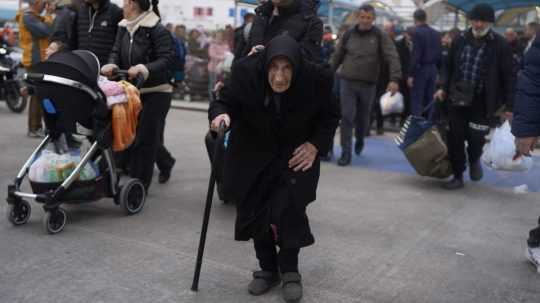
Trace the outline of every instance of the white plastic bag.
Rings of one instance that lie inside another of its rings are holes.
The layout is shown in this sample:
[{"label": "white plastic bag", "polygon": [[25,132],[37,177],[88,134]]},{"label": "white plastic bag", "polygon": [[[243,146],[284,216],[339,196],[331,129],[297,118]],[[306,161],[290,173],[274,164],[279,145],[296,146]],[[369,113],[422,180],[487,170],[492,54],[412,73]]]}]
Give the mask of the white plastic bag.
[{"label": "white plastic bag", "polygon": [[404,99],[402,94],[398,92],[393,95],[392,96],[391,92],[388,92],[381,96],[380,103],[382,115],[385,116],[391,114],[398,114],[403,112],[404,108]]},{"label": "white plastic bag", "polygon": [[482,156],[482,162],[489,167],[495,170],[510,171],[520,172],[529,170],[533,165],[533,160],[529,157],[521,157],[515,160],[512,158],[516,155],[515,138],[511,132],[511,126],[507,120],[503,125],[495,130],[492,137],[491,142],[484,147],[484,152]]},{"label": "white plastic bag", "polygon": [[[74,170],[77,165],[81,160],[80,154],[80,150],[72,150],[68,153],[58,154],[48,150],[44,150],[39,157],[34,161],[29,170],[29,178],[32,182],[41,183],[59,183],[64,181]],[[98,175],[97,169],[94,169],[90,163],[84,166],[79,175],[78,181],[87,181],[95,179]]]}]

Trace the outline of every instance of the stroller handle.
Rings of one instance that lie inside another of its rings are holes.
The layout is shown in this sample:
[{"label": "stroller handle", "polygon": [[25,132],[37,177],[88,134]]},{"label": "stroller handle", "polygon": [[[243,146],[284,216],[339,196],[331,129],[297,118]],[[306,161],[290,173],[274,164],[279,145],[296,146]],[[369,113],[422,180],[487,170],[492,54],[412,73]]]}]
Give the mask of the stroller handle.
[{"label": "stroller handle", "polygon": [[[144,76],[142,73],[138,73],[136,78],[135,79],[130,81],[137,89],[141,88],[145,81]],[[128,71],[129,70],[114,69],[113,71],[113,75],[118,77],[122,80],[126,80],[129,78]]]}]

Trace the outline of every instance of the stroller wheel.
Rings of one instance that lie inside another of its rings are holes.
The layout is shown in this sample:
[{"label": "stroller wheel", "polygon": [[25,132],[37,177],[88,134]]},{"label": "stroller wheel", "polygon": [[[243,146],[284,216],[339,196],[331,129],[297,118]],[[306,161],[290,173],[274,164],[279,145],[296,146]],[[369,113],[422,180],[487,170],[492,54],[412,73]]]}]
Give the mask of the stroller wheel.
[{"label": "stroller wheel", "polygon": [[142,209],[144,207],[146,195],[146,191],[144,186],[140,180],[136,179],[130,179],[121,187],[119,199],[120,205],[123,208],[127,215],[131,215],[139,213]]},{"label": "stroller wheel", "polygon": [[7,217],[10,223],[11,222],[14,226],[22,225],[28,222],[29,219],[31,214],[31,208],[30,204],[26,201],[25,200],[21,200],[21,201],[15,204],[9,204],[8,206],[7,213]]},{"label": "stroller wheel", "polygon": [[67,216],[65,212],[62,208],[58,208],[50,211],[46,211],[43,220],[43,224],[46,231],[50,234],[55,234],[61,232],[64,228],[67,220]]}]

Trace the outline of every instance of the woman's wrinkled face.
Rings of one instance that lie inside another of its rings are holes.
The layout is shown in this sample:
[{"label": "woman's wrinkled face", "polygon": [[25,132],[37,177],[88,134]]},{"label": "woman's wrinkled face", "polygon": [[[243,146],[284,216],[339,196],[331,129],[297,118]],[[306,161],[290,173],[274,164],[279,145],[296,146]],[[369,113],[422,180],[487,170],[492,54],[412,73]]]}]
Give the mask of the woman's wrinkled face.
[{"label": "woman's wrinkled face", "polygon": [[282,93],[286,91],[290,88],[292,80],[293,72],[293,67],[291,63],[287,58],[283,57],[275,57],[271,62],[269,66],[268,73],[268,80],[270,85],[272,89],[275,93]]}]

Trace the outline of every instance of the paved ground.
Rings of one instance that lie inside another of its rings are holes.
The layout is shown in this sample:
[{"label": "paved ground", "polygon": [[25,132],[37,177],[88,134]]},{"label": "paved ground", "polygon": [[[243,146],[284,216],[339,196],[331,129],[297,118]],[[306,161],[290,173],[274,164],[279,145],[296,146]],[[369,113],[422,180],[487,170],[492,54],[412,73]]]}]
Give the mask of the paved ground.
[{"label": "paved ground", "polygon": [[[339,168],[333,164],[323,165],[318,201],[309,208],[312,226],[317,239],[317,244],[301,253],[301,265],[305,286],[305,302],[401,302],[405,303],[460,302],[540,302],[540,276],[525,260],[523,254],[526,234],[540,213],[540,202],[538,193],[515,195],[510,187],[496,188],[489,183],[469,184],[464,191],[450,193],[440,190],[437,181],[417,177],[409,173],[363,164],[376,162],[377,153],[358,159],[353,167]],[[166,141],[178,160],[170,184],[153,186],[145,210],[139,215],[127,218],[111,201],[79,206],[67,206],[69,221],[63,233],[53,236],[46,235],[41,225],[42,209],[35,203],[30,223],[21,227],[13,227],[4,219],[0,218],[0,302],[85,302],[221,302],[281,302],[278,289],[260,298],[249,297],[246,290],[251,271],[257,268],[250,243],[233,242],[232,236],[234,209],[217,201],[213,210],[199,293],[189,291],[198,240],[209,167],[202,143],[207,123],[203,113],[174,110],[169,117]],[[0,188],[5,189],[37,142],[25,137],[26,116],[12,114],[0,103]],[[4,213],[6,204],[0,202],[0,212]]]}]

